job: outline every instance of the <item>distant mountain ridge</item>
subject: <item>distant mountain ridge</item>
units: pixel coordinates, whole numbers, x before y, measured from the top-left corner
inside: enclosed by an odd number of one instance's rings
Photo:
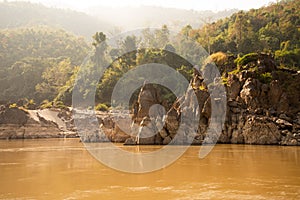
[[[80,12],[69,10],[60,9],[47,7],[41,4],[35,4],[27,2],[2,2],[0,5],[0,29],[18,28],[19,27],[41,25],[45,25],[57,28],[61,28],[74,33],[74,34],[84,36],[90,38],[97,30],[106,31],[111,30],[113,26],[108,24],[104,21],[101,21],[96,18]]]
[[[166,23],[170,29],[179,30],[185,25],[189,24],[196,28],[201,26],[206,23],[209,23],[228,16],[229,16],[238,10],[229,10],[216,13],[209,11],[198,11],[148,6],[143,6],[134,8],[126,7],[113,8],[99,7],[91,8],[89,14],[70,10],[47,7],[41,4],[37,4],[26,2],[0,2],[0,29],[6,29],[22,27],[26,26],[45,25],[57,28],[61,28],[77,35],[85,36],[86,38],[90,39],[93,34],[98,31],[102,31],[111,34],[143,27],[160,27]]]
[[[200,11],[171,8],[152,6],[126,7],[115,7],[117,8],[99,6],[99,7],[90,8],[89,13],[94,16],[100,19],[106,18],[107,22],[114,24],[124,29],[140,27],[160,27],[165,24],[168,25],[169,28],[177,30],[181,29],[183,26],[190,25],[195,28],[200,27],[205,24],[213,22],[219,19],[228,17],[239,10],[234,9],[221,11],[217,12],[209,11]]]

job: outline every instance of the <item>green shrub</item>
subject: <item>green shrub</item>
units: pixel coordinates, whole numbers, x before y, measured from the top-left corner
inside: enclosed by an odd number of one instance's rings
[[[40,104],[40,108],[43,109],[48,109],[53,107],[53,102],[49,102],[48,100],[45,100]]]
[[[247,54],[241,57],[239,57],[234,61],[236,65],[237,63],[238,67],[244,66],[249,63],[255,61],[259,60],[258,59],[258,54],[256,53],[251,53]]]
[[[17,104],[15,103],[11,104],[9,106],[10,109],[17,108],[18,108]]]
[[[241,71],[239,70],[241,69],[237,68],[234,70],[227,73],[230,74],[235,74],[235,75],[239,73]]]
[[[224,85],[228,85],[228,77],[222,76],[222,84]]]
[[[109,109],[109,108],[106,104],[100,103],[96,106],[95,105],[95,110],[100,111],[108,111]]]
[[[218,53],[215,53],[209,56],[211,57],[209,57],[217,66],[224,65],[227,61],[227,55],[225,53],[221,52],[216,52]]]
[[[259,79],[261,82],[267,84],[271,82],[273,78],[271,73],[269,72],[265,72],[267,73],[260,74]]]
[[[175,69],[184,76],[187,80],[191,80],[193,76],[193,69],[190,67],[184,65],[180,66],[182,67]]]
[[[68,107],[61,101],[55,101],[54,104],[55,109],[56,108],[63,109],[67,109]]]
[[[299,60],[300,54],[300,48],[297,48],[293,50],[277,50],[275,53],[275,60],[281,65],[283,65],[289,68],[295,69],[299,69],[300,65],[300,58]]]
[[[31,110],[35,109],[36,107],[35,101],[32,99],[28,100],[27,98],[26,100],[26,104],[25,102],[24,108]]]

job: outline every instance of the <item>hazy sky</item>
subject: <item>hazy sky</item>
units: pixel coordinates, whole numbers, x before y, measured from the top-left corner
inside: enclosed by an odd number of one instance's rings
[[[39,2],[46,5],[50,6],[68,8],[84,11],[88,8],[97,5],[101,5],[113,7],[118,6],[129,6],[152,5],[165,7],[180,8],[184,9],[205,10],[211,10],[215,11],[235,8],[240,9],[247,10],[251,8],[258,8],[271,2],[275,2],[277,0],[24,0],[26,1],[35,2]]]

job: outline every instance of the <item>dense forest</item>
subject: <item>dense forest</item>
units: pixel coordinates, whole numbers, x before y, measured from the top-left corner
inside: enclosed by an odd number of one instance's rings
[[[245,54],[253,52],[269,52],[275,54],[276,56],[283,64],[296,67],[300,65],[300,9],[300,1],[294,0],[285,0],[260,9],[253,9],[248,12],[241,11],[234,14],[228,18],[222,19],[214,23],[206,25],[200,29],[194,29],[190,26],[187,26],[182,30],[191,37],[199,41],[209,53],[215,53],[220,51],[237,55],[238,54]]]
[[[42,26],[41,27],[0,30],[0,56],[1,60],[0,67],[0,87],[1,93],[0,98],[1,102],[5,102],[10,101],[15,102],[21,99],[33,99],[39,102],[45,98],[51,100],[57,95],[60,88],[68,81],[76,67],[79,66],[86,55],[90,47],[86,43],[83,38],[77,37],[62,30],[53,29]]]
[[[184,26],[178,34],[176,46],[170,45],[170,29],[165,25],[155,32],[144,30],[143,35],[144,41],[135,36],[129,36],[119,41],[119,48],[114,48],[105,43],[108,33],[98,32],[93,36],[93,43],[89,44],[82,38],[73,35],[63,30],[51,28],[44,26],[36,26],[29,28],[4,29],[0,31],[0,56],[1,60],[0,67],[0,86],[1,94],[0,99],[1,103],[14,104],[20,106],[34,107],[39,106],[45,107],[71,105],[71,97],[75,78],[82,61],[91,50],[94,55],[100,54],[110,66],[104,73],[103,77],[96,83],[97,87],[96,104],[101,103],[102,107],[109,106],[111,93],[115,84],[122,75],[136,66],[149,62],[155,62],[167,64],[181,73],[187,78],[191,78],[191,64],[173,55],[169,49],[178,49],[182,52],[190,51],[183,38],[189,38],[201,44],[216,62],[217,66],[220,59],[231,57],[235,59],[235,67],[245,64],[259,53],[264,52],[274,56],[277,65],[282,68],[296,70],[300,70],[300,2],[296,0],[286,0],[258,9],[253,9],[247,12],[240,11],[227,18],[208,24],[200,28],[194,28],[190,25]],[[158,48],[153,49],[139,49],[119,57],[119,54],[138,47],[140,43],[147,41]],[[82,90],[82,96],[88,96],[90,91]],[[93,73],[94,68],[89,66],[87,73]],[[97,59],[91,56],[93,62],[97,63]]]

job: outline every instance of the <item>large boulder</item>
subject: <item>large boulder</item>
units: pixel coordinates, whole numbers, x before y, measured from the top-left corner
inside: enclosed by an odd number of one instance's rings
[[[250,116],[246,122],[244,127],[243,128],[242,133],[244,137],[244,142],[247,144],[258,144],[262,145],[271,144],[279,144],[281,140],[281,136],[280,132],[277,127],[276,124],[270,121],[269,122],[267,118],[263,118],[252,116]]]
[[[16,124],[21,126],[25,124],[28,121],[29,117],[28,112],[24,110],[16,108],[4,108],[0,113],[0,124]]]

